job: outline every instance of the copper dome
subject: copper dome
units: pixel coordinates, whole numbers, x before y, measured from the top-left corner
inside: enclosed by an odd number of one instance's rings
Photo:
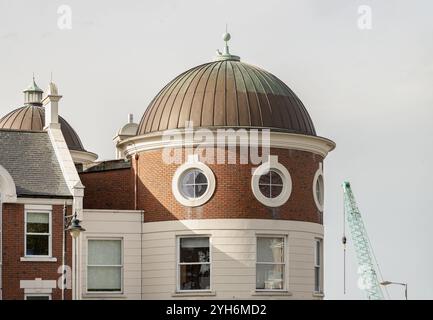
[[[270,128],[271,130],[316,136],[313,123],[306,109],[301,101],[291,89],[274,75],[257,67],[232,59],[225,60],[212,62],[197,66],[183,73],[166,85],[152,101],[144,113],[138,128],[137,135],[177,128],[185,128],[185,121],[192,121],[194,127],[233,127],[256,128]]]
[[[6,129],[28,131],[42,131],[45,124],[45,111],[44,107],[36,105],[26,105],[12,111],[0,119],[0,129]],[[61,130],[65,139],[67,145],[70,150],[81,151],[86,152],[79,137],[75,131],[66,120],[59,116],[59,121],[61,126]]]

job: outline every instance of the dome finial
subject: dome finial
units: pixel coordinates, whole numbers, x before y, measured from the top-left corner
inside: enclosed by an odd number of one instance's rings
[[[225,43],[225,47],[223,53],[225,55],[230,55],[229,50],[228,42],[231,38],[230,32],[229,34],[228,31],[228,27],[226,22],[226,30],[222,37],[222,38]]]
[[[217,55],[215,59],[216,61],[227,60],[234,60],[239,61],[240,59],[240,57],[233,55],[231,55],[229,50],[228,41],[230,41],[231,37],[230,33],[228,32],[228,28],[226,23],[226,31],[222,36],[223,41],[225,42],[225,46],[222,53],[218,50],[217,51]]]

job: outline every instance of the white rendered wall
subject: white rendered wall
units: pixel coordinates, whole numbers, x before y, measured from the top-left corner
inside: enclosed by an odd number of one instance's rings
[[[164,222],[144,223],[143,234],[143,299],[174,299],[178,298],[223,299],[306,299],[321,298],[314,295],[314,238],[323,238],[323,225],[305,222],[273,220],[239,219],[201,219]],[[202,234],[211,236],[211,295],[191,296],[176,293],[176,236],[189,234],[193,235]],[[269,234],[286,235],[287,239],[286,255],[287,259],[286,270],[286,283],[287,293],[260,293],[255,291],[256,236]]]
[[[322,297],[314,294],[314,246],[316,238],[323,238],[323,226],[319,224],[295,221],[246,219],[209,219],[156,222],[141,224],[140,211],[121,211],[85,210],[83,224],[87,231],[80,237],[82,242],[82,298],[133,299],[247,299],[318,299]],[[124,267],[123,294],[86,294],[87,238],[123,238]],[[181,235],[199,235],[197,234],[209,235],[211,239],[211,292],[202,294],[176,293],[177,266],[176,261],[176,238]],[[286,283],[287,292],[275,293],[255,292],[256,278],[255,274],[256,264],[256,235],[286,235]]]
[[[141,299],[141,225],[142,215],[141,211],[107,210],[91,210],[85,209],[83,213],[83,220],[82,224],[86,231],[80,236],[81,246],[81,268],[80,272],[82,280],[81,283],[81,299]],[[87,243],[88,239],[97,239],[100,238],[111,238],[122,239],[123,249],[123,292],[119,294],[117,293],[87,293]]]

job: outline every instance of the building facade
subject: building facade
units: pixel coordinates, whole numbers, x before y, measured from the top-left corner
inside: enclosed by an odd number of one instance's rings
[[[64,119],[58,117],[57,90],[52,83],[41,105],[27,105],[20,112],[15,111],[0,120],[0,133],[52,137],[55,129],[58,136],[50,139],[68,193],[66,209],[78,216],[84,229],[65,254],[66,264],[71,263],[71,293],[63,297],[82,299],[323,299],[323,269],[324,159],[335,146],[333,142],[317,135],[312,121],[302,102],[291,89],[271,73],[240,61],[240,57],[230,54],[227,43],[231,35],[225,34],[226,47],[213,61],[190,69],[169,82],[155,97],[144,112],[140,123],[134,123],[131,115],[114,138],[117,160],[96,161],[96,155],[84,149],[78,136]],[[52,280],[56,275],[37,268],[31,274],[24,271],[36,262],[27,262],[9,253],[22,246],[25,205],[18,194],[3,200],[3,265],[3,293],[4,299],[20,299],[25,297],[27,281]],[[29,112],[46,121],[35,130],[24,129],[21,124],[37,120],[25,120]],[[14,187],[2,181],[18,180],[5,165],[4,172],[11,174],[0,180],[0,193],[12,192]],[[52,228],[51,244],[53,251],[58,242],[55,238],[65,236],[64,228]],[[53,204],[52,215],[63,222],[59,207]],[[12,274],[11,262],[18,264],[23,273]],[[59,202],[45,198],[47,203],[37,200],[40,205]],[[9,289],[18,287],[21,280],[25,288]],[[12,214],[11,206],[18,206]]]

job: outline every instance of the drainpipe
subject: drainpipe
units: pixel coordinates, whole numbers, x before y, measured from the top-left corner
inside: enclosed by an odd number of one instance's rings
[[[63,221],[62,230],[62,286],[61,288],[62,292],[61,296],[62,300],[65,300],[65,280],[66,282],[65,274],[66,270],[65,265],[66,243],[66,239],[65,232],[66,234],[65,227],[65,221],[67,213],[66,208],[66,203],[65,201],[63,208],[63,218],[62,216]]]
[[[2,283],[2,258],[3,240],[3,234],[2,215],[2,207],[3,205],[2,200],[2,196],[0,193],[0,300],[2,300],[2,288],[3,290]]]
[[[135,153],[134,157],[135,161],[135,175],[134,180],[135,178],[134,185],[134,210],[137,210],[138,204],[138,166],[138,161],[139,157],[138,153]]]

